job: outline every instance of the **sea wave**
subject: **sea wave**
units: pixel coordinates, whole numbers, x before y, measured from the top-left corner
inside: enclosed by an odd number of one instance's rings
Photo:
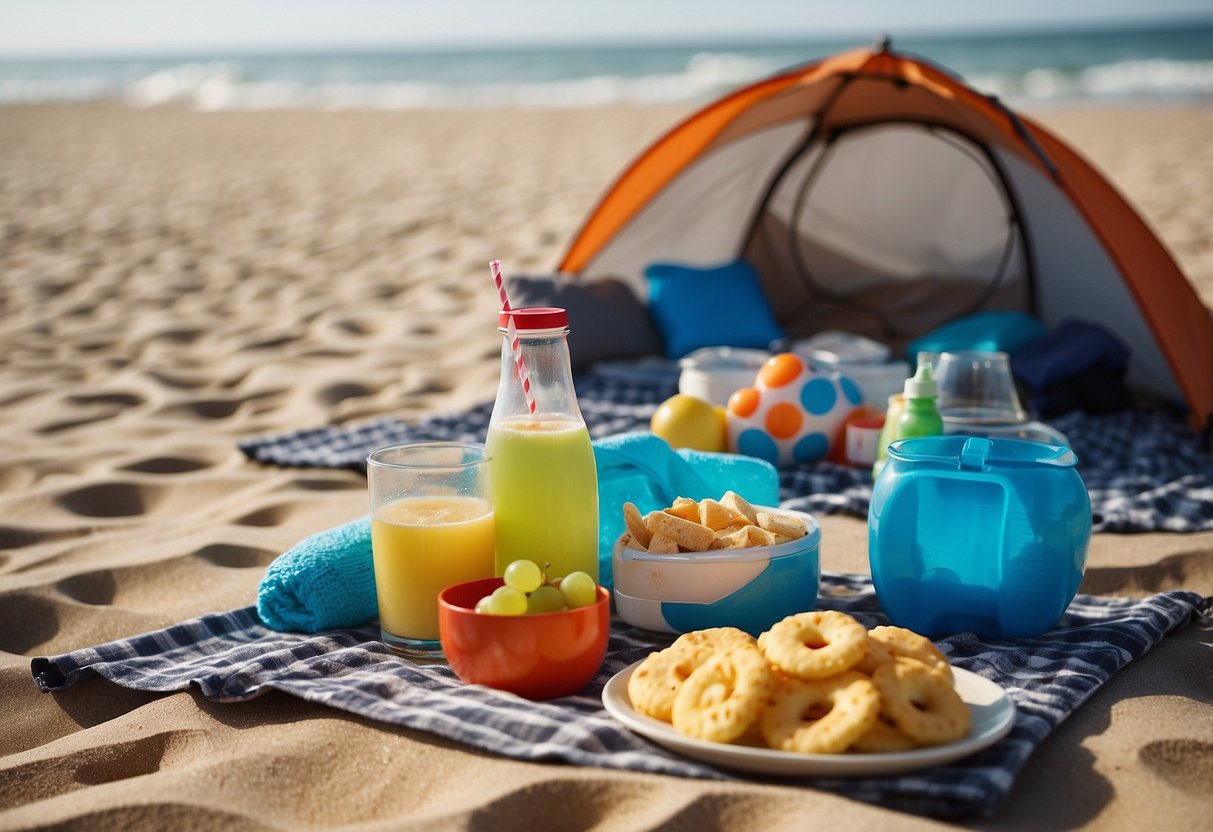
[[[119,87],[108,79],[94,76],[43,79],[0,78],[0,105],[55,103],[77,103],[114,100],[120,95]]]
[[[300,80],[288,77],[259,77],[239,60],[191,61],[147,71],[105,75],[90,70],[74,75],[40,78],[0,77],[0,104],[63,103],[100,101],[121,103],[136,107],[180,106],[203,111],[293,109],[471,109],[504,108],[539,109],[702,101],[771,74],[781,67],[773,59],[736,53],[703,51],[693,54],[679,71],[634,75],[606,72],[586,77],[468,83],[427,79]],[[1213,99],[1213,60],[1148,59],[1123,61],[1069,70],[1039,68],[1021,72],[975,72],[967,80],[977,89],[1013,101],[1168,99]]]
[[[1124,61],[1087,67],[1079,70],[1065,70],[1039,68],[1020,73],[989,73],[975,74],[967,80],[976,89],[1011,100],[1044,101],[1069,100],[1117,101],[1129,99],[1205,99],[1213,97],[1213,61],[1185,61],[1161,59]]]
[[[399,80],[305,82],[291,79],[254,78],[239,61],[188,62],[161,68],[124,83],[95,76],[49,79],[0,79],[0,104],[56,103],[94,101],[120,102],[136,107],[183,106],[199,110],[331,109],[566,108],[623,104],[672,103],[704,99],[771,74],[779,67],[772,62],[734,53],[702,52],[691,55],[681,71],[633,76],[609,73],[577,78],[559,78],[537,81],[500,81],[477,83]]]

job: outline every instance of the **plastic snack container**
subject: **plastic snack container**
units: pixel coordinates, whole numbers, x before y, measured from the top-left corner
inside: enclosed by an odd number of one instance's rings
[[[787,615],[815,609],[820,579],[820,524],[809,514],[756,506],[760,510],[800,515],[809,524],[806,536],[779,545],[675,554],[651,554],[623,547],[621,536],[613,548],[614,599],[619,617],[633,626],[656,632],[679,633],[713,627],[734,626],[756,636]]]
[[[1091,510],[1088,492],[1076,469],[1077,456],[1067,447],[1016,439],[948,435],[908,439],[891,443],[888,461],[875,483],[869,511],[869,559],[878,601],[894,623],[932,637],[968,631],[984,637],[1028,637],[1050,630],[1073,599],[1083,577],[1091,531]]]

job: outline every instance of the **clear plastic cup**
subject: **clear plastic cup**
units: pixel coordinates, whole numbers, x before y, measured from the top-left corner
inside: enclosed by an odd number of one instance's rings
[[[946,351],[938,354],[931,363],[938,390],[937,409],[945,423],[960,423],[974,425],[1002,425],[1022,423],[1028,418],[1019,401],[1010,369],[1008,355],[1003,351]]]

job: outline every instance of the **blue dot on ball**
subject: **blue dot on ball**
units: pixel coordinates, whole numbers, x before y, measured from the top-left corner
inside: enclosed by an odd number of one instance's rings
[[[740,433],[737,440],[738,451],[742,454],[763,459],[773,464],[778,464],[778,448],[773,438],[763,431],[755,428],[748,428]]]
[[[834,408],[837,398],[837,391],[832,381],[824,378],[813,378],[804,384],[800,392],[801,403],[805,411],[812,415],[819,416],[827,414]]]
[[[829,448],[829,439],[824,433],[815,432],[806,435],[799,440],[793,448],[793,457],[796,462],[801,463],[817,461],[825,457]]]
[[[853,405],[858,405],[863,403],[863,396],[862,392],[856,384],[848,376],[841,376],[839,380],[840,385],[847,400]]]

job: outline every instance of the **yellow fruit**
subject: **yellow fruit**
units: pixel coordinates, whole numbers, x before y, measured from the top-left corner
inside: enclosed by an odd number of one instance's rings
[[[702,399],[679,393],[658,406],[651,420],[651,431],[675,448],[686,448],[714,452],[724,452],[727,448],[727,419],[723,410]]]

